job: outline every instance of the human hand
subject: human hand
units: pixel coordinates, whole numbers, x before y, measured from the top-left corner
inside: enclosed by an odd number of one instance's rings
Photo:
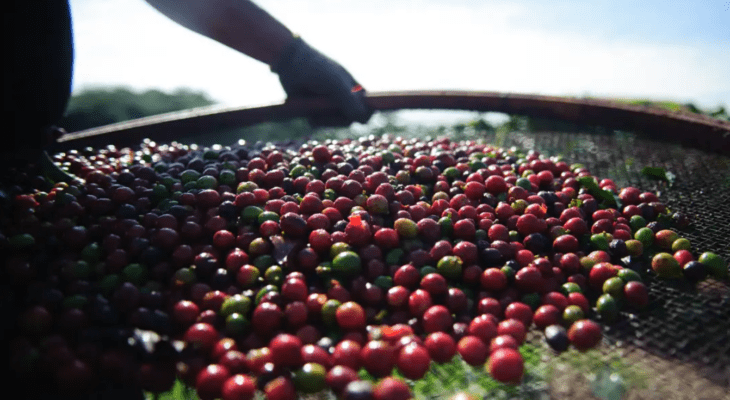
[[[326,96],[336,103],[342,112],[342,118],[338,118],[336,122],[349,124],[354,121],[364,123],[368,121],[372,113],[365,100],[365,91],[343,67],[310,46],[297,36],[293,42],[284,52],[279,62],[271,68],[278,74],[282,85],[289,98]],[[331,120],[327,122],[335,122]]]

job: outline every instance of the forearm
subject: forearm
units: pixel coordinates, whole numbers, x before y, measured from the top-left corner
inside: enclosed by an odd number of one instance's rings
[[[152,6],[171,19],[183,26],[232,48],[269,65],[276,63],[285,47],[293,40],[291,31],[261,8],[247,0],[145,0]]]

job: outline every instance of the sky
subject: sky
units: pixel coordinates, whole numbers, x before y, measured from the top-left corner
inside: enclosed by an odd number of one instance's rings
[[[638,98],[692,102],[704,108],[730,107],[730,1],[593,0],[589,2],[562,0],[545,1],[529,0],[496,1],[438,0],[261,0],[256,2],[313,46],[343,65],[368,91],[413,90],[477,90],[554,95]],[[70,0],[74,31],[75,58],[73,84],[74,92],[90,87],[120,85],[139,90],[154,88],[170,91],[182,87],[203,91],[224,107],[253,106],[283,101],[286,95],[269,67],[174,23],[142,0]]]

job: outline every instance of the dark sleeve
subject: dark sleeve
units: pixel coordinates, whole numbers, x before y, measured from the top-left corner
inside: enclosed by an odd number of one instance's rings
[[[3,100],[3,108],[5,128],[0,138],[3,153],[16,155],[25,158],[25,153],[41,152],[45,129],[57,123],[64,113],[70,95],[72,74],[73,50],[70,9],[67,0],[40,1],[12,0],[4,7],[3,20],[4,87]]]

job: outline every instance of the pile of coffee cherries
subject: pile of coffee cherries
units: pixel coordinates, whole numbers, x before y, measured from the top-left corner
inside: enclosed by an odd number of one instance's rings
[[[520,384],[525,368],[519,348],[532,326],[544,331],[546,342],[557,351],[592,348],[602,341],[601,323],[621,318],[621,311],[642,310],[651,300],[642,279],[649,273],[664,279],[727,279],[727,263],[712,252],[695,256],[688,241],[671,229],[687,226],[686,216],[669,213],[655,194],[593,178],[585,167],[545,157],[534,151],[522,153],[472,141],[402,139],[386,136],[283,146],[245,146],[200,148],[176,143],[160,145],[147,140],[137,149],[103,148],[57,154],[54,160],[80,178],[79,182],[51,184],[41,176],[21,172],[5,187],[0,236],[8,314],[12,321],[7,344],[15,383],[30,397],[51,393],[74,396],[133,389],[158,393],[168,391],[178,378],[196,390],[200,399],[250,399],[261,392],[269,399],[295,399],[297,395],[330,390],[343,399],[406,399],[413,396],[407,381],[422,379],[434,363],[447,363],[458,357],[504,383]]]

